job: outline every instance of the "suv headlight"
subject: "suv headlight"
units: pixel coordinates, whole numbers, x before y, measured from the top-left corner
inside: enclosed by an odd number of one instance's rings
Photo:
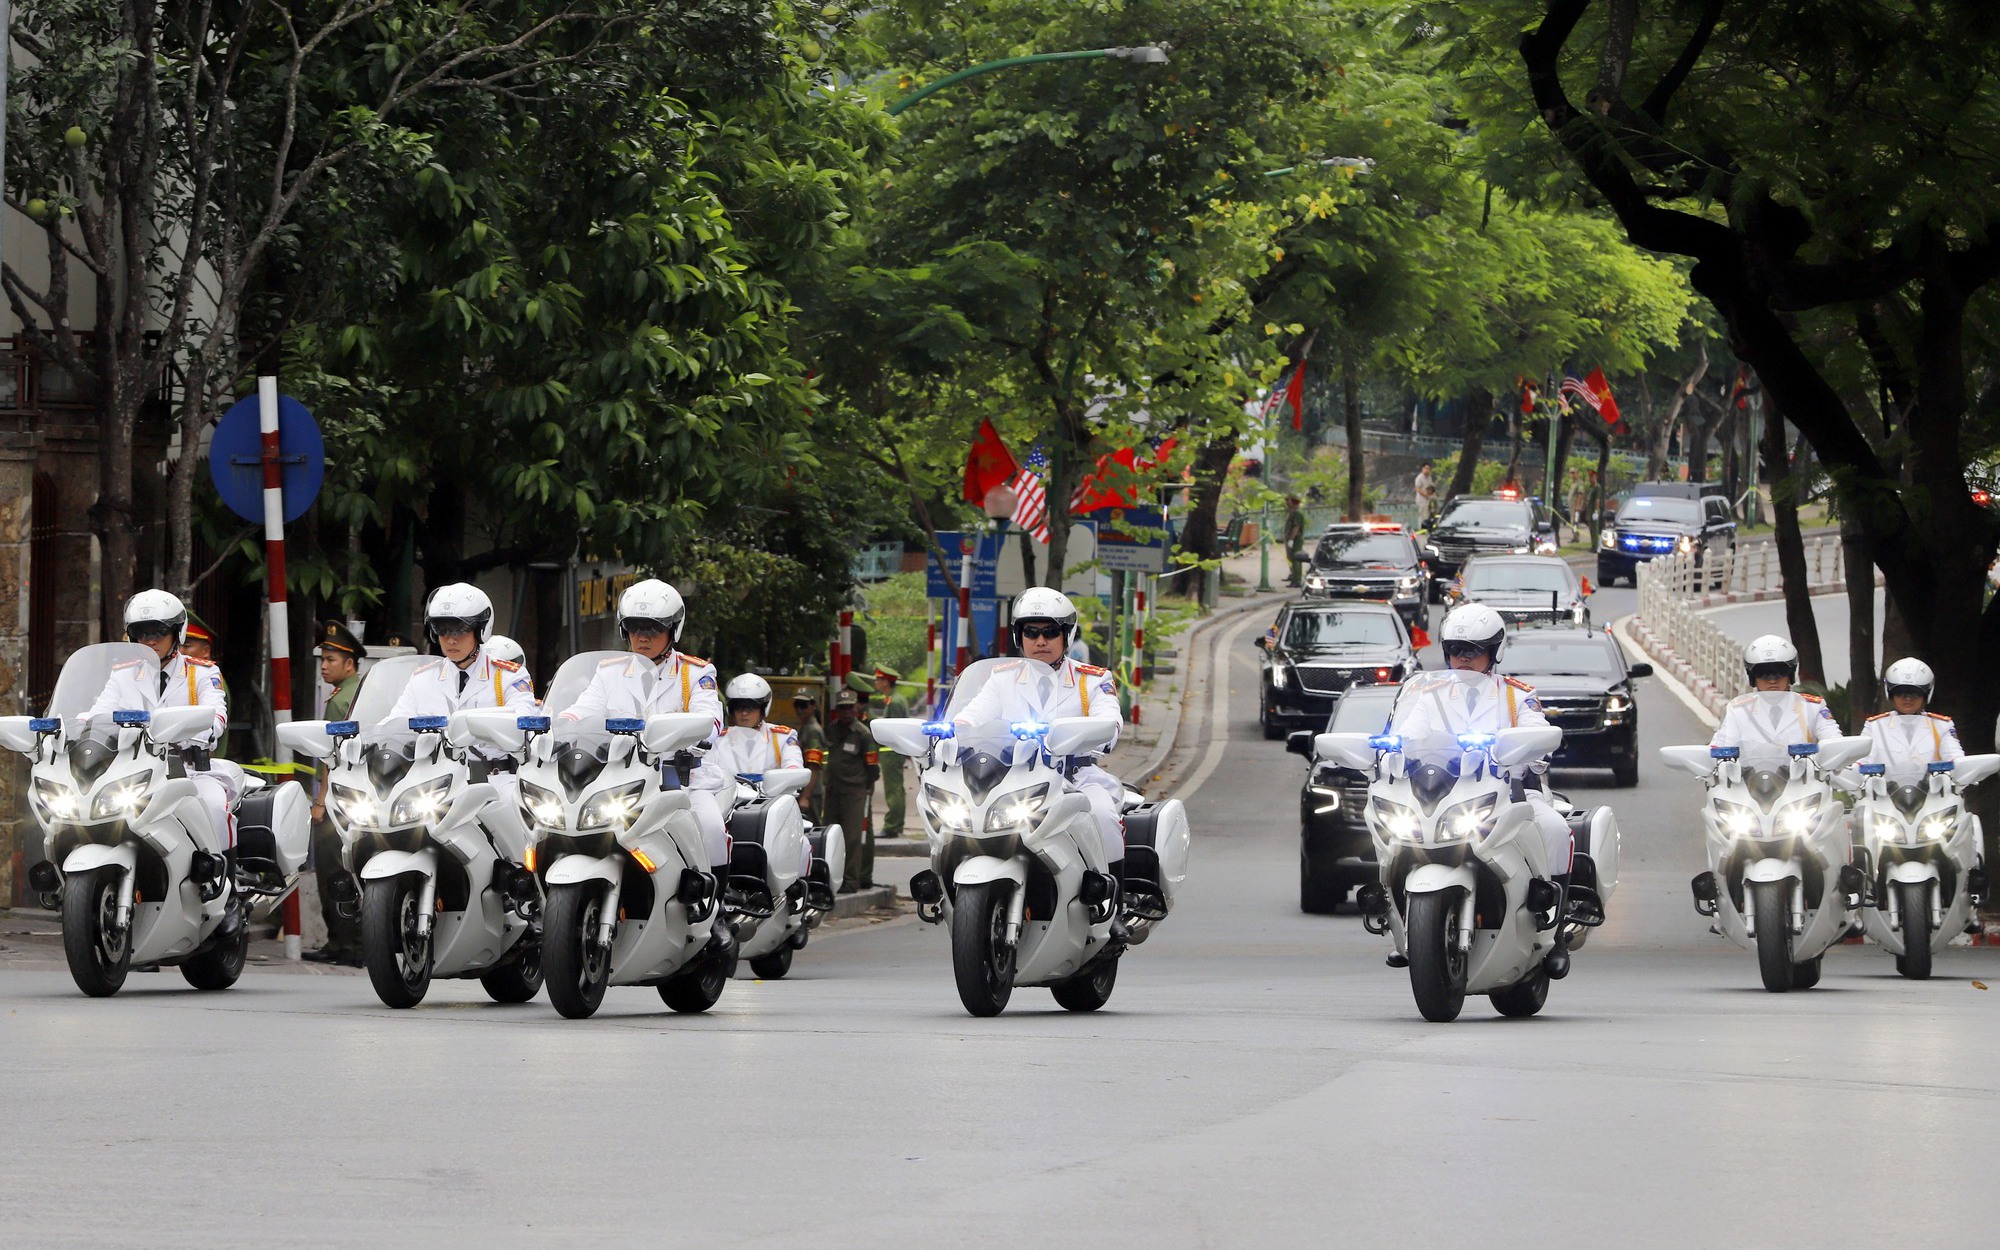
[[[1533,546],[1531,542],[1512,546],[1509,550],[1512,554],[1530,554]]]
[[[1370,811],[1375,823],[1392,837],[1403,841],[1416,842],[1421,840],[1421,821],[1415,810],[1405,805],[1377,796],[1370,798]]]
[[[524,819],[531,829],[537,827],[555,830],[566,829],[566,816],[563,804],[554,793],[544,788],[523,780],[518,783],[519,800]]]
[[[1601,549],[1608,550],[1616,550],[1618,545],[1618,533],[1615,529],[1607,527],[1601,533],[1599,544]]]
[[[152,785],[155,775],[154,771],[148,770],[117,782],[107,787],[97,795],[92,805],[91,816],[92,821],[116,817],[131,819],[143,809],[146,801],[146,792]]]
[[[1045,783],[1003,796],[988,810],[983,830],[986,835],[1005,834],[1024,835],[1040,821],[1047,807],[1049,785]]]
[[[972,830],[972,807],[963,797],[926,783],[923,788],[924,809],[939,832],[946,834],[970,834]]]
[[[391,810],[391,826],[429,825],[441,818],[445,811],[453,778],[446,776],[407,791],[396,800]]]
[[[363,828],[374,828],[381,820],[382,810],[374,797],[357,788],[332,783],[329,792],[330,804],[343,822],[351,826]]]
[[[1816,794],[1787,804],[1778,810],[1774,824],[1776,831],[1787,836],[1803,836],[1809,833],[1817,817],[1823,799]]]
[[[83,808],[80,796],[76,790],[67,785],[49,778],[37,778],[34,782],[32,793],[34,803],[46,820],[76,820],[82,816]]]
[[[1490,831],[1497,805],[1497,794],[1488,794],[1483,797],[1465,802],[1448,809],[1439,821],[1441,833],[1456,838],[1482,837]]]
[[[1681,535],[1676,544],[1676,549],[1678,552],[1685,553],[1693,551],[1696,545],[1693,536]]]
[[[1421,584],[1421,578],[1417,576],[1400,577],[1397,584],[1399,592],[1406,593],[1413,593],[1418,590]]]
[[[645,789],[645,782],[634,782],[600,791],[585,802],[579,813],[578,832],[609,828],[622,831],[636,818]]]
[[[1320,590],[1325,588],[1327,580],[1323,577],[1312,575],[1308,575],[1305,580],[1305,589]]]
[[[1281,690],[1286,688],[1289,679],[1288,666],[1281,661],[1273,663],[1270,670],[1269,684],[1273,690]]]
[[[1632,698],[1624,693],[1613,692],[1607,696],[1605,707],[1605,724],[1620,724],[1625,722],[1633,706]]]

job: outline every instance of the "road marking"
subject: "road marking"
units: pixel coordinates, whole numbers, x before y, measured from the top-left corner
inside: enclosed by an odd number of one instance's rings
[[[1211,735],[1204,758],[1194,773],[1171,797],[1184,802],[1200,788],[1219,766],[1228,744],[1228,697],[1230,689],[1229,675],[1235,654],[1234,647],[1241,634],[1259,619],[1255,614],[1245,613],[1244,620],[1221,635],[1215,645],[1215,659],[1211,664],[1211,694],[1210,725]]]

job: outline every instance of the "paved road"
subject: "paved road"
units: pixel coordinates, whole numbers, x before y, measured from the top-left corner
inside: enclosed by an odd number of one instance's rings
[[[786,983],[736,983],[709,1017],[672,1017],[649,990],[612,990],[598,1019],[564,1023],[543,1004],[494,1007],[471,984],[442,985],[420,1010],[387,1012],[355,977],[254,973],[227,995],[181,992],[173,974],[139,978],[115,1001],[83,1001],[60,972],[0,972],[0,1054],[8,1065],[10,1146],[0,1164],[7,1244],[209,1246],[224,1238],[290,1245],[572,1245],[593,1237],[668,1246],[1211,1246],[1387,1244],[1758,1246],[1895,1237],[1899,1244],[1969,1244],[1976,1235],[1980,1141],[2000,1102],[1990,1051],[2000,1000],[1969,983],[2000,968],[1986,951],[1949,951],[1932,983],[1902,983],[1875,949],[1836,949],[1820,989],[1778,997],[1759,991],[1752,958],[1707,935],[1685,900],[1700,853],[1688,818],[1696,788],[1647,765],[1637,791],[1598,790],[1602,773],[1558,778],[1576,799],[1616,802],[1625,832],[1625,872],[1611,918],[1537,1020],[1504,1022],[1475,1001],[1453,1026],[1426,1025],[1354,916],[1306,917],[1296,911],[1295,795],[1303,764],[1256,735],[1248,638],[1234,649],[1228,747],[1189,805],[1198,833],[1195,875],[1173,920],[1126,962],[1112,1006],[1092,1017],[1061,1014],[1042,991],[1022,991],[1005,1017],[974,1022],[957,1007],[943,933],[903,920],[815,944]],[[1647,746],[1706,737],[1678,700],[1648,689],[1641,724]]]
[[[1846,684],[1850,676],[1848,645],[1849,608],[1846,595],[1817,596],[1812,601],[1828,684],[1836,686]],[[1727,636],[1745,643],[1764,634],[1790,635],[1782,600],[1715,608],[1706,613]],[[1885,598],[1878,588],[1875,599],[1875,636],[1877,640],[1877,667],[1881,662],[1880,644]]]

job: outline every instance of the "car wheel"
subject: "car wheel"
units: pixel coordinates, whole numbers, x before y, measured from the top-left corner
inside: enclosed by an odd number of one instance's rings
[[[1612,771],[1616,785],[1625,788],[1635,787],[1638,783],[1639,778],[1637,758],[1614,762]]]
[[[1300,862],[1300,910],[1308,914],[1332,914],[1347,897],[1348,887],[1329,875],[1314,876],[1311,857],[1302,852]]]

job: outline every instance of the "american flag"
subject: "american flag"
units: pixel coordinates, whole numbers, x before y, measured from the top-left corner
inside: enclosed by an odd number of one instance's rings
[[[1559,393],[1565,396],[1573,396],[1594,412],[1600,411],[1600,401],[1597,395],[1582,379],[1566,374],[1560,384]]]
[[[1049,540],[1047,499],[1045,485],[1036,471],[1047,467],[1048,459],[1044,448],[1039,444],[1030,450],[1026,463],[1009,484],[1017,499],[1011,521],[1030,533],[1036,541],[1046,544]]]

